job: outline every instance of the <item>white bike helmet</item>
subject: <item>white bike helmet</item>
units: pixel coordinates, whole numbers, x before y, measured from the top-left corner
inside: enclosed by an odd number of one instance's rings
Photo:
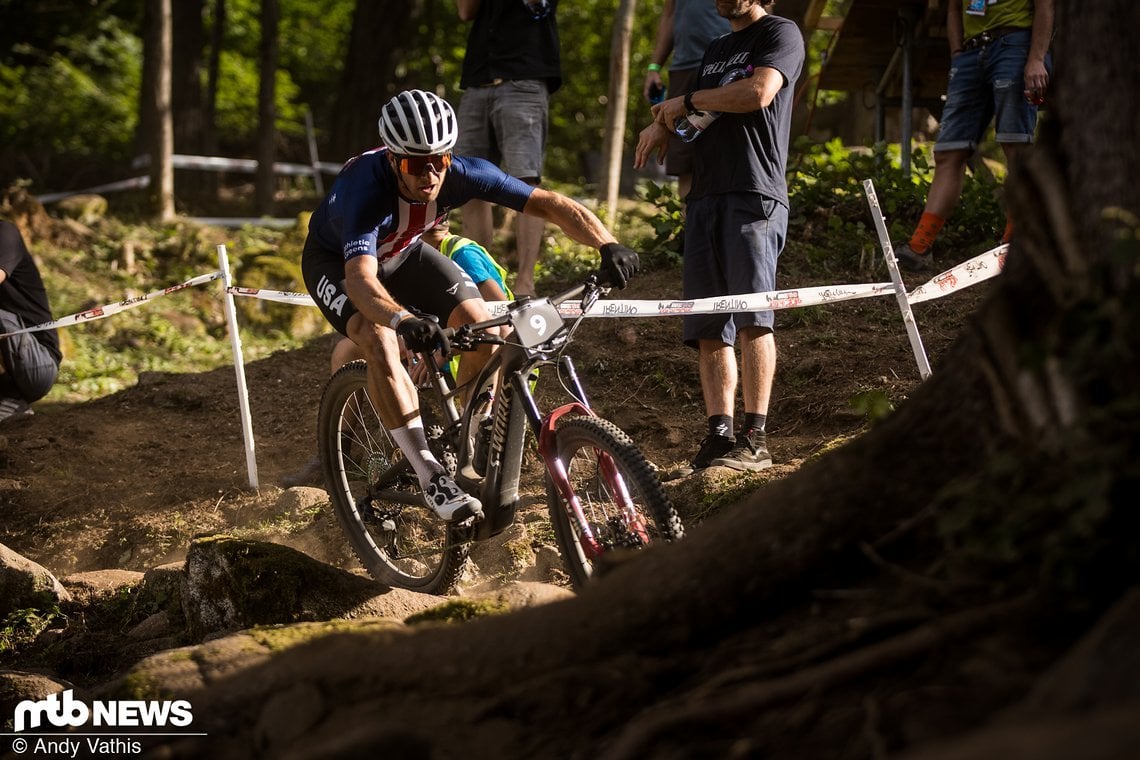
[[[409,90],[397,94],[383,107],[379,123],[379,133],[382,141],[392,152],[405,155],[431,155],[450,151],[456,142],[458,132],[456,115],[451,105],[433,93],[421,90]]]

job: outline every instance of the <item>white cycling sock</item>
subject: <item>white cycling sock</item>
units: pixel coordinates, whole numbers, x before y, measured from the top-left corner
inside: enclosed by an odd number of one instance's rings
[[[428,446],[422,420],[418,418],[404,426],[389,429],[393,439],[403,452],[415,471],[422,488],[426,489],[428,483],[433,475],[444,471],[443,467],[431,452]]]

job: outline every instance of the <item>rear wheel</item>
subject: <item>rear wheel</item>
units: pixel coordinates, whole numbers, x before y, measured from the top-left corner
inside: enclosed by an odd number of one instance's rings
[[[382,422],[366,392],[366,363],[360,360],[343,366],[330,380],[322,396],[318,420],[318,446],[326,484],[336,514],[349,539],[353,551],[371,575],[382,583],[425,593],[445,593],[452,589],[464,567],[470,539],[470,528],[454,527],[443,521],[424,503],[416,475]]]
[[[596,417],[580,416],[562,419],[557,430],[557,455],[565,467],[570,486],[577,498],[593,539],[593,546],[573,523],[569,510],[549,473],[546,477],[548,506],[557,541],[574,587],[581,588],[590,580],[599,555],[624,549],[638,549],[655,542],[678,540],[683,536],[683,527],[657,476],[633,441],[613,423]]]

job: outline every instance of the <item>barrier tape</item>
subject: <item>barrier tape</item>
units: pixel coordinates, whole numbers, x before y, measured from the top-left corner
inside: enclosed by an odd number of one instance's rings
[[[1003,271],[1008,250],[1008,244],[1002,244],[937,275],[908,294],[908,299],[911,304],[919,303],[945,296],[996,276]]]
[[[635,300],[609,299],[596,302],[585,316],[606,318],[668,316],[694,314],[730,313],[795,308],[854,300],[892,294],[892,283],[869,283],[789,289],[692,300]],[[1003,244],[937,275],[908,294],[911,304],[940,298],[996,276],[1003,270],[1009,244]],[[219,279],[223,276],[221,271],[197,276],[183,283],[11,332],[0,334],[0,338],[26,333],[58,328],[108,317],[164,295]],[[315,301],[307,293],[232,286],[224,289],[233,295],[301,306],[316,306]],[[579,301],[568,301],[559,306],[562,316],[575,317],[581,314]],[[509,303],[501,301],[486,304],[493,317],[507,312]]]
[[[89,322],[104,318],[138,306],[155,298],[173,293],[183,289],[207,283],[223,277],[223,272],[219,271],[195,277],[180,284],[154,291],[141,296],[127,298],[119,302],[97,307],[16,331],[0,334],[0,338],[21,334],[69,326],[82,322]]]
[[[796,308],[873,297],[891,293],[892,283],[823,286],[688,300],[606,300],[596,302],[585,315],[588,317],[641,317],[744,312]],[[309,295],[295,292],[248,288],[234,286],[227,289],[231,294],[297,305],[315,306],[315,302]],[[575,317],[581,314],[580,301],[568,301],[558,305],[562,316]],[[505,313],[510,305],[507,301],[486,303],[493,316]]]

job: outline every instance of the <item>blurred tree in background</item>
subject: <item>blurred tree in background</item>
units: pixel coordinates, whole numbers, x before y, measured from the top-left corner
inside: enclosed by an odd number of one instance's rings
[[[97,0],[83,5],[0,0],[0,178],[6,183],[27,177],[36,193],[81,187],[134,175],[130,162],[139,152],[139,94],[143,89],[143,0]],[[321,160],[339,162],[377,143],[375,123],[381,102],[409,86],[434,90],[455,102],[468,27],[459,20],[454,0],[371,2],[367,0],[280,0],[279,61],[275,90],[278,160],[309,162],[304,112],[312,112]],[[256,153],[261,24],[259,0],[179,0],[174,3],[174,72],[175,152],[252,158]],[[591,151],[600,147],[605,116],[612,18],[618,0],[577,0],[559,5],[565,86],[553,97],[547,173],[552,180],[582,184]],[[661,0],[648,0],[639,6],[633,45],[626,145],[631,145],[648,115],[640,94],[640,78],[651,50]]]

